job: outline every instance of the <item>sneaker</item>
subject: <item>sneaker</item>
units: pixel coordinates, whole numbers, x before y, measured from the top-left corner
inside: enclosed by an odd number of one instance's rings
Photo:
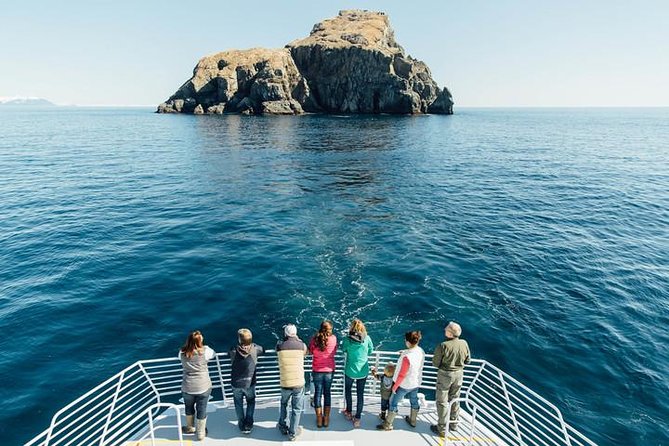
[[[357,418],[356,417],[353,421],[353,427],[356,428],[360,428],[361,424],[361,420]]]
[[[296,433],[293,435],[289,435],[289,439],[292,443],[292,441],[297,441],[298,437],[302,434],[302,429],[303,428],[299,427],[296,429]]]
[[[458,428],[458,422],[450,422],[448,428],[449,432],[452,432],[457,430]]]
[[[245,434],[250,434],[253,428],[253,426],[251,425],[245,425],[242,429],[242,433]]]
[[[438,426],[439,425],[432,425],[431,424],[430,429],[434,434],[439,436],[440,437],[445,437],[445,432],[441,431],[440,430]]]
[[[351,412],[349,411],[344,410],[342,413],[347,420],[350,421],[353,419],[353,416]]]
[[[283,436],[284,435],[288,435],[288,427],[277,423],[277,427]]]

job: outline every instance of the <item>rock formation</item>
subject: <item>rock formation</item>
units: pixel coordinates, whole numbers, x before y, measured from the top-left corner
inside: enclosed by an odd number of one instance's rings
[[[308,37],[291,42],[283,49],[255,49],[226,51],[202,58],[194,69],[192,77],[171,97],[157,108],[159,113],[189,113],[300,114],[305,112],[326,113],[383,113],[406,114],[432,113],[451,114],[453,103],[450,92],[446,88],[440,89],[434,81],[426,64],[411,57],[396,42],[387,16],[382,13],[357,10],[340,11],[337,17],[316,24]]]

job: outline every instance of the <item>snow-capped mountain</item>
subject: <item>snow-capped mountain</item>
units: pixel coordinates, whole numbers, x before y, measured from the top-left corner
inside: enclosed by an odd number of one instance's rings
[[[23,97],[16,96],[12,97],[0,97],[0,106],[14,106],[18,105],[23,106],[51,106],[56,105],[51,102],[43,98],[35,97]]]

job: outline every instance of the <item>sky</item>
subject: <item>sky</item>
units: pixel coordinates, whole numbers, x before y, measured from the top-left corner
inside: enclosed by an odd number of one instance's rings
[[[457,106],[491,107],[548,106],[669,106],[669,0],[442,0],[415,2],[394,0],[376,1],[232,1],[76,0],[58,2],[47,0],[3,0],[0,16],[0,96],[38,96],[59,104],[96,105],[158,105],[189,79],[198,58],[223,50],[257,47],[281,47],[292,40],[306,36],[317,21],[337,15],[338,10],[356,8],[384,11],[389,15],[397,40],[410,55],[427,63],[437,84],[450,88]]]

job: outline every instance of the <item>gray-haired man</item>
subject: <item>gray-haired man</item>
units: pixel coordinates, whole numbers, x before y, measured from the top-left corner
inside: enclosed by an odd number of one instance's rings
[[[441,436],[445,436],[447,411],[449,402],[458,398],[463,381],[463,375],[464,365],[470,363],[470,350],[466,341],[459,338],[462,332],[460,325],[454,322],[449,322],[445,329],[446,340],[435,348],[433,359],[433,365],[438,368],[436,391],[436,397],[438,420],[438,424],[431,427],[432,432]],[[452,405],[448,430],[452,431],[456,429],[460,403],[456,402]]]

